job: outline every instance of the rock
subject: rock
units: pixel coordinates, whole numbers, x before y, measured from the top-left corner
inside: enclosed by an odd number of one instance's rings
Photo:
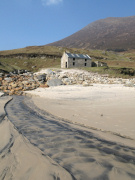
[[[11,75],[10,74],[6,74],[5,77],[10,77]]]
[[[63,85],[63,82],[59,79],[52,79],[47,81],[47,84],[50,88],[50,86],[58,86]]]
[[[43,88],[47,88],[50,87],[46,84],[42,84],[38,87]]]
[[[9,92],[9,96],[13,95],[15,91],[13,90],[12,90]]]
[[[55,73],[55,72],[49,69],[46,69],[45,74],[50,75],[54,75]]]
[[[18,74],[22,74],[28,71],[25,70],[23,69],[19,70],[18,69]]]
[[[17,87],[17,84],[16,83],[12,83],[11,85],[13,89]]]
[[[66,78],[68,78],[68,76],[64,74],[62,74],[58,77],[61,79]]]
[[[84,86],[89,86],[88,82],[85,82],[84,80],[83,85]]]
[[[46,80],[46,74],[41,74],[43,75],[38,75],[37,77],[38,81],[42,81],[45,82]]]
[[[32,66],[31,68],[33,69],[37,67],[38,66]]]
[[[3,79],[3,77],[0,77],[0,81],[4,80]]]
[[[28,85],[30,83],[27,81],[22,81],[23,86],[24,85]]]
[[[71,72],[67,72],[63,73],[62,71],[57,71],[55,72],[49,69],[47,69],[46,72],[46,74],[36,75],[30,72],[22,71],[20,72],[16,71],[17,74],[10,73],[8,76],[8,74],[6,75],[2,73],[0,73],[0,90],[4,91],[7,95],[12,95],[14,94],[21,95],[23,91],[36,89],[36,88],[40,86],[40,87],[45,88],[51,86],[59,86],[64,84],[65,85],[72,85],[77,84],[85,86],[92,86],[90,85],[94,83],[105,84],[125,84],[125,86],[135,87],[135,78],[130,79],[114,78],[108,78],[110,77],[100,75],[96,73],[86,72],[88,73],[81,73],[77,72],[75,73]],[[47,82],[47,83],[44,82],[48,81]]]
[[[0,73],[0,77],[4,76],[4,73]]]
[[[15,94],[19,95],[23,94],[20,92],[27,90],[32,90],[37,88],[38,86],[39,88],[39,81],[34,79],[34,77],[32,73],[27,74],[26,73],[22,74],[12,74],[12,76],[11,75],[10,73],[10,75],[11,77],[8,78],[7,79],[8,75],[4,76],[5,77],[0,77],[1,78],[0,81],[0,86],[1,84],[0,89],[3,90],[8,96],[8,94],[11,95]],[[22,72],[24,72],[23,70]],[[42,82],[41,80],[40,82]]]
[[[69,85],[70,82],[71,84],[71,80],[69,78],[66,78],[62,79],[63,83]]]
[[[134,84],[132,83],[128,83],[124,85],[127,87],[134,87]]]
[[[15,70],[11,73],[16,74],[18,74],[18,72],[19,71]]]
[[[5,78],[4,80],[8,82],[8,83],[12,81],[12,78],[8,77],[10,78]]]

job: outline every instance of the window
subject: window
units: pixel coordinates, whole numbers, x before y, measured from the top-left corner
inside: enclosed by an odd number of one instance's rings
[[[87,60],[88,59],[85,59],[85,63]]]
[[[72,59],[75,60],[75,58]]]
[[[73,66],[75,66],[75,62],[73,62]]]
[[[86,66],[87,66],[87,63],[83,64]]]

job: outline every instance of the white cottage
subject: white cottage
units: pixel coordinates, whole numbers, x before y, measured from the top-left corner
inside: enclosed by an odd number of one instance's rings
[[[82,67],[91,67],[92,62],[91,58],[87,55],[81,54],[75,54],[64,52],[64,53],[61,59],[61,68],[67,68]]]

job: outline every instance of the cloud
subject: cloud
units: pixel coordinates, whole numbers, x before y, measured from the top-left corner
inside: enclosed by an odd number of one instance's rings
[[[43,5],[55,5],[62,2],[64,0],[42,0]]]

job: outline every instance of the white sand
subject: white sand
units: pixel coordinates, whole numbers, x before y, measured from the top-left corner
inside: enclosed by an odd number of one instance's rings
[[[99,138],[106,140],[110,142],[114,142],[125,146],[126,147],[135,147],[135,88],[124,87],[123,85],[111,85],[95,84],[89,87],[75,86],[66,86],[52,87],[47,89],[41,88],[29,93],[37,96],[32,96],[32,99],[37,106],[41,109],[48,111],[56,116],[61,117],[75,123],[83,125],[87,127],[92,127],[100,129],[99,131],[91,129],[90,128],[90,132],[94,133]],[[96,161],[91,163],[86,162],[83,158],[80,161],[80,157],[75,158],[73,154],[70,159],[66,153],[62,153],[62,150],[53,156],[56,157],[63,156],[64,161],[60,164],[65,165],[70,162],[71,166],[79,170],[85,172],[85,175],[92,179],[97,177],[102,179],[104,179],[102,175],[107,172],[108,179],[114,180],[117,179],[121,180],[134,179],[134,177],[131,177],[127,172],[134,174],[134,166],[129,166],[131,165],[129,162],[125,163],[121,163],[117,157],[118,156],[113,157],[113,152],[111,155],[102,153],[100,154],[98,153],[99,147],[96,149],[88,149],[81,146],[74,145],[74,149],[78,149],[74,152],[78,152],[80,149],[80,153],[89,154],[87,155]],[[117,145],[113,147],[111,144],[103,148],[106,149],[106,147],[115,152]],[[123,154],[123,150],[121,148],[117,151],[121,154]],[[93,140],[93,145],[96,145],[96,138],[94,142]],[[125,152],[125,156],[128,156],[128,152]],[[104,142],[99,145],[104,146]],[[123,135],[122,139],[119,135]],[[110,170],[109,167],[114,167]],[[133,170],[130,172],[131,168]]]
[[[127,136],[135,139],[135,128],[134,130],[135,124],[135,88],[127,87],[122,86],[124,85],[111,85],[95,84],[89,87],[75,86],[66,86],[52,87],[44,89],[45,88],[39,88],[33,91],[27,92],[32,95],[36,95],[37,97],[33,96],[33,100],[36,105],[40,108],[45,110],[57,116],[70,120],[70,121],[82,124],[86,126],[93,127],[107,131],[115,132],[124,136]]]
[[[43,156],[41,151],[37,148],[32,145],[27,139],[20,134],[18,132],[13,125],[7,118],[4,109],[5,103],[6,103],[12,98],[10,97],[1,97],[0,100],[0,179],[4,179],[7,180],[11,179],[16,180],[22,179],[33,180],[42,180],[47,179],[45,180],[61,179],[68,180],[72,179],[69,173],[65,170],[59,165],[47,156]]]

